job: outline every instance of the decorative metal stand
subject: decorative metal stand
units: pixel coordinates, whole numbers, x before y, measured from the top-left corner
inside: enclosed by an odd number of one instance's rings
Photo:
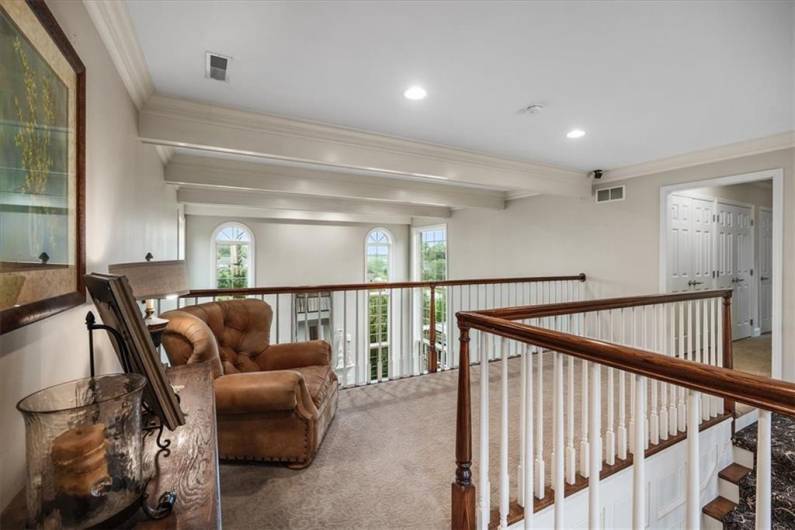
[[[95,364],[93,334],[94,330],[104,330],[111,334],[124,353],[121,357],[122,366],[125,372],[129,373],[133,371],[129,363],[129,353],[127,349],[126,342],[120,332],[113,327],[97,323],[93,312],[88,311],[85,321],[89,336],[90,370],[91,378],[95,378]],[[146,437],[157,431],[156,442],[159,450],[155,457],[155,477],[160,473],[159,459],[169,457],[170,451],[171,439],[163,439],[164,425],[158,416],[151,411],[145,402],[143,406],[144,425],[142,429]],[[146,489],[153,478],[149,477],[145,482],[140,501],[140,506],[145,515],[151,519],[162,519],[171,513],[176,502],[177,496],[175,491],[169,490],[163,493],[154,507],[150,507],[147,503],[149,496]]]

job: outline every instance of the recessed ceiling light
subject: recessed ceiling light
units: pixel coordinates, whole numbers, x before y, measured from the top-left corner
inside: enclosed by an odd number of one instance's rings
[[[415,85],[408,88],[403,93],[404,97],[410,100],[421,100],[423,99],[428,95],[425,89],[419,86]]]
[[[575,139],[580,138],[586,135],[586,131],[579,129],[573,129],[566,134],[566,137],[570,139]]]

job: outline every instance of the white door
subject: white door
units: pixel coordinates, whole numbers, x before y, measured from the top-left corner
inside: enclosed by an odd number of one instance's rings
[[[693,275],[692,290],[705,290],[713,288],[714,252],[714,223],[713,219],[714,209],[714,200],[692,198],[692,254],[691,258]]]
[[[758,273],[759,279],[759,326],[762,333],[769,333],[772,328],[772,210],[767,208],[760,208],[758,220],[759,222],[758,230],[759,240],[759,269]]]
[[[753,328],[753,303],[754,299],[753,266],[753,232],[752,209],[748,207],[718,202],[717,209],[717,284],[718,288],[734,289],[732,304],[733,327],[732,334],[734,340],[750,336]]]
[[[667,290],[671,292],[681,292],[713,288],[714,250],[714,228],[713,217],[714,201],[673,194],[668,197],[668,216],[667,269],[668,273]]]
[[[691,235],[691,198],[677,195],[670,195],[668,201],[668,211],[667,264],[668,277],[667,282],[669,292],[683,292],[689,290],[692,284]]]

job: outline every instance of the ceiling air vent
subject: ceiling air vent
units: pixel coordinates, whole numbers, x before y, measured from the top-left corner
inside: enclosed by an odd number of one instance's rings
[[[597,203],[625,200],[625,185],[613,187],[597,189],[595,193],[595,198]]]
[[[206,77],[215,80],[227,82],[228,80],[228,66],[232,58],[211,52],[206,52]]]

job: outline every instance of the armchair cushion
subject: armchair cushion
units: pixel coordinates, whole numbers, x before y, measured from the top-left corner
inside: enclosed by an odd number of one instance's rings
[[[247,414],[277,411],[291,411],[298,408],[310,416],[317,415],[316,407],[302,375],[297,371],[286,371],[253,372],[224,375],[215,379],[214,384],[216,403],[216,407],[219,414]]]
[[[271,345],[264,353],[257,358],[260,370],[285,370],[317,365],[327,366],[330,364],[331,348],[328,342],[321,340],[315,340],[306,342],[278,344]]]

